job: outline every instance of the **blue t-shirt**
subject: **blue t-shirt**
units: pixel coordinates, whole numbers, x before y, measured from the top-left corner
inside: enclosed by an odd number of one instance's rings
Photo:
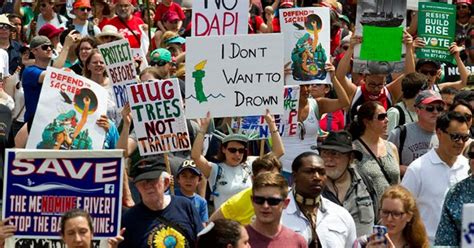
[[[147,207],[141,202],[133,207],[123,215],[122,226],[126,228],[124,235],[124,241],[120,243],[119,248],[164,247],[195,247],[197,234],[204,228],[197,212],[190,201],[184,197],[176,196],[171,196],[171,202],[164,210],[154,211]],[[153,243],[148,244],[149,241]]]
[[[177,188],[174,195],[186,197],[187,199],[191,200],[195,208],[198,212],[202,222],[207,222],[208,220],[208,211],[207,204],[206,200],[199,195],[197,194],[195,194],[191,197],[186,196],[178,189]]]
[[[24,121],[26,122],[31,121],[34,117],[39,99],[40,93],[41,93],[42,83],[39,83],[39,78],[42,72],[46,70],[46,68],[42,68],[35,65],[32,65],[25,68],[22,75],[22,85],[24,90],[25,100],[25,108]]]

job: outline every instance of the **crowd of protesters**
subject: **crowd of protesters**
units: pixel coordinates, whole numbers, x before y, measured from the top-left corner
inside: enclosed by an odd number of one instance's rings
[[[474,23],[472,0],[453,0],[456,10],[456,29],[454,41],[449,48],[455,64],[416,58],[416,50],[427,45],[416,34],[417,11],[408,10],[406,27],[401,42],[406,50],[404,71],[400,72],[378,73],[352,73],[355,48],[365,38],[354,34],[357,0],[249,0],[248,35],[281,32],[278,10],[287,8],[316,7],[329,8],[331,15],[331,57],[324,65],[332,84],[301,84],[298,106],[298,134],[293,137],[281,137],[273,115],[268,110],[264,117],[271,136],[263,149],[246,135],[229,128],[230,118],[212,118],[211,113],[205,118],[186,121],[192,141],[192,150],[168,154],[171,171],[167,170],[163,155],[140,157],[129,104],[120,109],[115,105],[111,79],[107,76],[105,60],[97,49],[98,45],[118,40],[128,40],[132,49],[141,49],[145,57],[135,57],[138,82],[177,78],[182,97],[185,91],[185,74],[186,52],[186,39],[192,32],[192,0],[74,0],[0,0],[0,163],[4,162],[5,148],[25,148],[35,115],[41,115],[37,107],[48,66],[65,69],[92,80],[109,92],[107,113],[95,121],[107,133],[102,149],[123,149],[127,168],[123,190],[121,231],[118,236],[108,240],[109,247],[361,247],[405,247],[460,246],[463,204],[474,203],[474,132],[472,120],[474,105],[474,44]],[[68,247],[92,247],[93,230],[91,216],[83,210],[73,209],[63,215],[59,236]],[[7,218],[0,222],[0,243],[15,235],[16,228]],[[387,234],[380,236],[373,232],[375,224],[384,226]],[[453,77],[446,75],[449,67],[455,67],[458,74]],[[75,139],[77,134],[63,137],[59,132],[57,140]],[[52,144],[53,149],[65,149],[63,142]],[[284,67],[281,72],[291,73],[291,69]],[[170,186],[176,187],[176,191],[170,192]],[[145,61],[148,67],[140,67]]]

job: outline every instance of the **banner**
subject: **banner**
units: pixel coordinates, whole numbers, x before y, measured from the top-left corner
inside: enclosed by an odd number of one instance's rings
[[[353,72],[357,73],[372,74],[384,74],[396,72],[402,72],[404,68],[405,47],[402,43],[403,31],[406,21],[406,0],[402,0],[396,1],[392,0],[388,1],[380,0],[359,0],[357,3],[357,10],[355,31],[355,35],[363,36],[363,42],[369,42],[365,44],[355,46],[354,55]],[[367,49],[362,53],[361,47]],[[401,57],[401,59],[393,57],[396,55]],[[390,60],[398,60],[396,61],[388,61]]]
[[[196,37],[189,37],[186,42],[187,49],[186,60],[186,118],[204,118],[209,110],[213,117],[227,117],[240,116],[263,115],[268,108],[272,114],[283,114],[283,53],[283,39],[281,34],[266,34],[264,35],[251,35]]]
[[[4,174],[4,181],[2,213],[2,219],[13,217],[11,224],[17,227],[15,238],[57,238],[60,230],[60,218],[64,212],[76,208],[80,208],[90,213],[93,219],[94,237],[99,238],[114,237],[118,234],[120,229],[123,165],[123,150],[81,151],[52,151],[20,150],[8,149],[6,153],[6,160]]]
[[[130,45],[127,39],[121,39],[116,41],[100,45],[98,45],[98,49],[103,56],[105,61],[109,78],[112,82],[112,86],[117,108],[121,109],[124,104],[128,102],[126,91],[126,85],[133,83],[136,83],[136,73],[135,64],[133,58],[133,54],[131,50]]]
[[[286,84],[314,84],[316,83],[331,84],[331,80],[324,68],[330,57],[330,13],[329,8],[323,7],[311,7],[309,8],[300,8],[280,9],[280,24],[282,32],[284,36],[284,64],[289,66],[292,70],[292,75],[286,80]]]
[[[297,135],[298,122],[297,117],[298,119],[299,96],[300,88],[297,84],[292,86],[285,86],[284,93],[284,115],[275,115],[275,123],[281,136],[289,137]],[[271,137],[270,129],[265,121],[264,116],[247,116],[249,117],[244,117],[239,120],[233,118],[232,128],[236,128],[239,129],[253,139],[266,139]]]
[[[192,16],[192,36],[203,36],[248,34],[249,2],[245,0],[221,0],[217,1],[207,0],[202,0],[198,1],[193,1]]]
[[[418,9],[419,3],[424,2],[430,2],[430,0],[407,0],[407,9],[409,10],[413,10],[418,11]],[[452,0],[433,0],[433,2],[437,2],[444,3],[452,4]]]
[[[97,150],[102,149],[105,137],[105,130],[96,124],[101,115],[105,115],[107,110],[108,93],[106,89],[93,81],[78,75],[71,71],[70,72],[59,69],[48,67],[46,73],[32,127],[30,131],[26,148],[31,149],[82,150],[88,150],[92,149]]]
[[[461,247],[464,248],[474,248],[474,203],[463,204],[462,217],[462,224],[461,231],[462,229],[461,238]]]
[[[424,2],[419,3],[418,24],[418,37],[422,38],[426,43],[425,47],[416,49],[417,58],[421,59],[421,58],[441,61],[453,63],[454,59],[449,50],[450,44],[455,41],[456,17],[456,6],[451,4]]]
[[[141,156],[186,150],[190,150],[191,144],[184,114],[178,79],[159,80],[127,86],[131,110],[134,122],[135,130],[137,138],[139,150]]]

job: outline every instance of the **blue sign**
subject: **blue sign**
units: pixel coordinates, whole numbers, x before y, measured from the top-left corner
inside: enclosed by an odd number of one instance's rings
[[[4,169],[3,218],[14,217],[10,223],[17,227],[16,237],[35,238],[57,238],[60,230],[60,220],[63,213],[71,209],[80,208],[90,213],[93,219],[94,238],[116,237],[120,229],[122,185],[122,161],[121,151],[106,150],[102,151],[81,151],[7,150]]]

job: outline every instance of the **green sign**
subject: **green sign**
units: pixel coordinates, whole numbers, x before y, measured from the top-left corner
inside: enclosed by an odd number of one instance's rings
[[[453,56],[450,54],[449,49],[450,44],[454,41],[455,35],[456,9],[456,5],[432,2],[419,2],[418,25],[418,36],[424,40],[427,45],[423,48],[416,49],[417,58],[422,58],[448,62],[453,63]]]
[[[403,27],[382,27],[363,25],[363,41],[361,45],[360,59],[364,60],[375,61],[401,61]]]

